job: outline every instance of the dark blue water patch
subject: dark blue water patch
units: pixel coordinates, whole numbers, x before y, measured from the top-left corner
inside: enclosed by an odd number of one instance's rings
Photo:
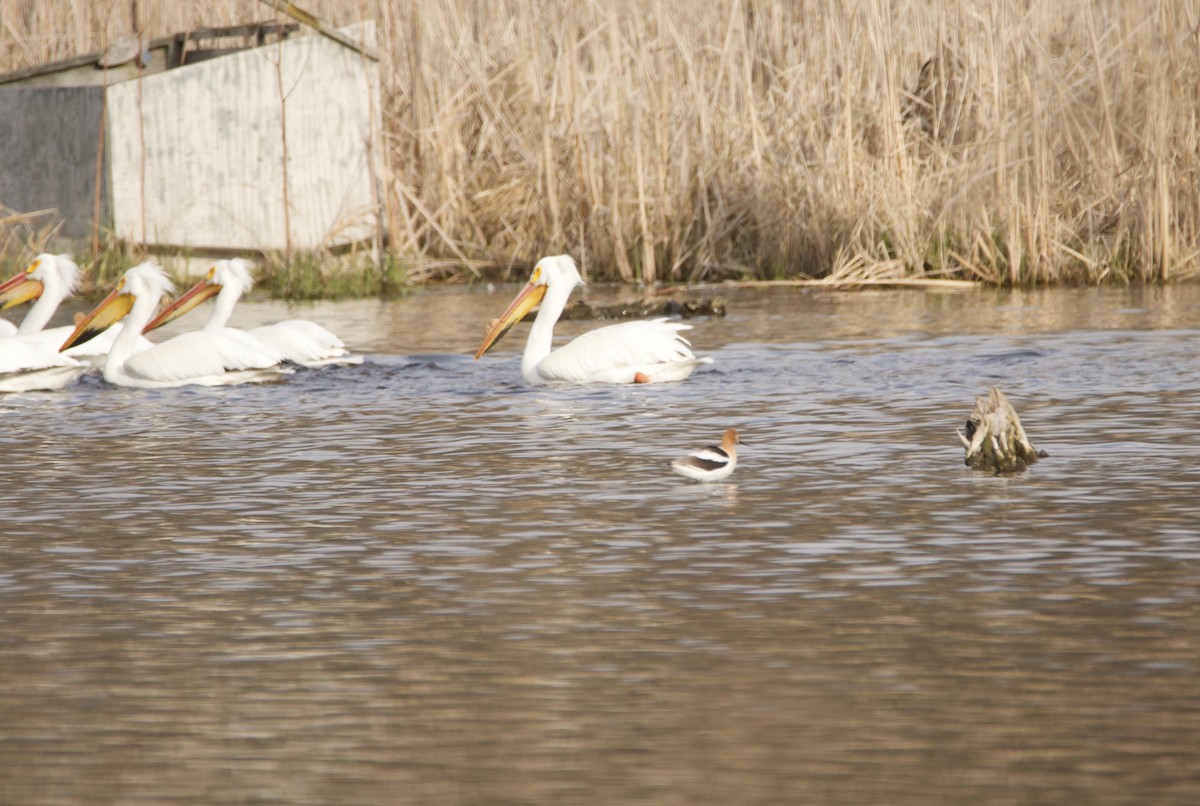
[[[1043,358],[1047,356],[1048,352],[1043,350],[1027,349],[1009,352],[979,356],[978,360],[983,362],[1000,364],[1001,365],[1009,365]]]

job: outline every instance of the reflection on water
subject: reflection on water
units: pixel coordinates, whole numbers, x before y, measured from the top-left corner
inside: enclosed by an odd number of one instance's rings
[[[528,389],[519,385],[520,329],[478,364],[468,357],[509,294],[442,290],[391,302],[243,305],[233,324],[245,327],[295,314],[322,321],[370,356],[364,367],[301,373],[275,386],[147,391],[111,389],[93,378],[61,393],[0,398],[5,514],[0,545],[1,802],[371,803],[420,802],[1195,803],[1200,796],[1200,527],[1199,523],[1200,289],[1010,293],[730,294],[728,318],[695,322],[694,346],[717,360],[683,385]],[[998,479],[965,470],[954,430],[989,384],[1004,387],[1047,459],[1022,476]],[[735,426],[748,440],[730,484],[694,485],[668,472],[670,458]]]

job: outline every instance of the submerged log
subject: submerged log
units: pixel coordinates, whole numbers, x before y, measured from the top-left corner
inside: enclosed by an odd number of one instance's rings
[[[664,299],[660,300],[646,299],[640,301],[608,305],[592,305],[579,299],[567,305],[558,321],[575,320],[605,320],[671,317],[690,318],[700,316],[724,317],[726,313],[725,300],[719,297],[693,300]],[[520,321],[531,322],[536,317],[538,308],[534,308],[525,314]],[[491,330],[499,319],[492,319],[484,330]]]
[[[1029,440],[1014,409],[999,388],[993,386],[986,396],[978,396],[972,413],[966,423],[964,430],[957,433],[966,451],[965,463],[972,468],[1002,474],[1019,472],[1048,454],[1043,451],[1038,451]]]
[[[563,320],[600,320],[669,317],[690,318],[700,316],[713,316],[722,317],[726,315],[725,300],[720,297],[691,300],[667,299],[648,299],[611,305],[593,305],[581,300],[577,300],[568,305],[559,319]]]

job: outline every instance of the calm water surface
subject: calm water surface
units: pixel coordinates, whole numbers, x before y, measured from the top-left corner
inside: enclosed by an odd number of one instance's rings
[[[93,377],[60,393],[0,397],[0,484],[0,803],[900,803],[1200,803],[1200,287],[1149,290],[933,293],[730,292],[728,318],[695,321],[694,345],[716,361],[681,385],[525,389],[518,381],[522,326],[479,363],[469,356],[514,289],[433,291],[390,302],[242,305],[232,324],[246,327],[296,314],[322,322],[369,356],[361,368],[302,372],[276,386],[148,391],[111,389]],[[998,478],[965,470],[955,430],[991,384],[1007,391],[1033,440],[1051,456],[1019,477]],[[670,474],[668,460],[736,425],[747,441],[737,473],[724,485],[694,485]],[[566,336],[596,326],[573,321],[558,328]]]

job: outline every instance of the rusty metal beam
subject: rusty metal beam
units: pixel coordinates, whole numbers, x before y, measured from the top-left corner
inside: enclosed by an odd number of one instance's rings
[[[281,0],[260,0],[263,4],[312,28],[321,34],[344,46],[353,50],[374,61],[380,61],[380,57],[374,50],[355,41],[292,3]]]

